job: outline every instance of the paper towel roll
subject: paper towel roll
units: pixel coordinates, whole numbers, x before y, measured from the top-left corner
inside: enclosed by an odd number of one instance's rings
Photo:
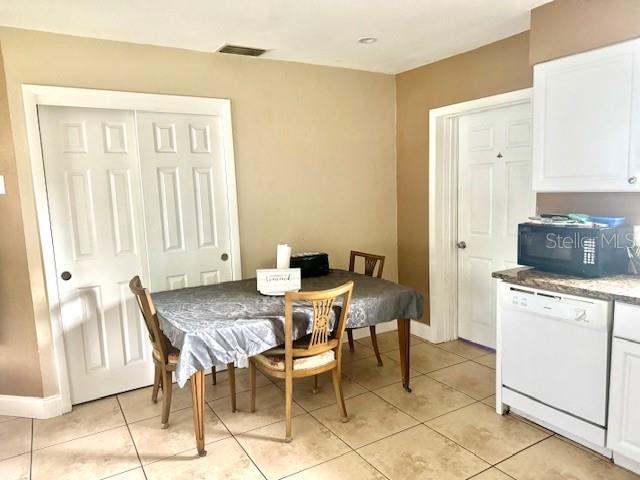
[[[279,268],[290,268],[290,263],[291,253],[292,249],[286,244],[277,244],[276,267]]]

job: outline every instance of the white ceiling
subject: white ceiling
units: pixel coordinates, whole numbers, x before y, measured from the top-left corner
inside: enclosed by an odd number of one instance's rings
[[[268,58],[389,73],[397,73],[484,45],[528,29],[531,9],[550,0],[182,0],[0,0],[0,25],[90,37],[181,48],[209,52],[217,50],[224,43],[264,48],[270,50],[263,58]],[[364,36],[373,36],[379,39],[377,43],[368,45],[358,43],[357,39]]]

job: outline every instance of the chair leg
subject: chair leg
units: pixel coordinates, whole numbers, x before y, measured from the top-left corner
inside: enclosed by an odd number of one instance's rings
[[[158,399],[158,392],[160,387],[161,381],[161,367],[157,364],[155,364],[154,379],[154,383],[152,393],[152,401],[153,403],[157,403]]]
[[[249,363],[249,369],[250,391],[250,409],[251,413],[254,413],[256,409],[256,368],[254,363],[250,358]]]
[[[236,405],[236,394],[235,371],[235,367],[233,362],[227,364],[227,368],[230,388],[231,400],[231,405],[232,411],[234,414],[237,410]]]
[[[377,359],[377,363],[379,367],[383,367],[383,364],[377,341],[376,329],[375,325],[372,325],[368,328],[370,328],[370,334],[373,348]]]
[[[292,442],[292,408],[293,386],[293,376],[287,375],[285,379],[285,405],[286,427],[285,442]]]
[[[344,399],[341,382],[341,374],[340,369],[336,368],[332,370],[332,375],[333,385],[339,410],[342,417],[341,419],[343,423],[347,422],[349,420],[348,417],[345,404]]]
[[[313,394],[317,394],[319,390],[318,385],[318,375],[314,375],[314,383]]]
[[[217,384],[216,369],[215,365],[211,367],[212,381],[212,385],[216,385]]]
[[[354,344],[353,333],[351,328],[346,328],[349,346],[349,350],[350,352],[354,352]]]
[[[171,373],[164,368],[162,368],[162,381],[163,385],[162,408],[162,418],[161,420],[163,430],[169,427],[169,418],[172,396],[172,382]]]

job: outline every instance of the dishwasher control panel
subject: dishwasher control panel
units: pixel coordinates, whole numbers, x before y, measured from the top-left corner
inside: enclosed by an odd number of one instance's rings
[[[508,310],[526,311],[532,314],[540,315],[560,321],[598,329],[607,328],[610,323],[610,307],[609,302],[595,299],[584,298],[547,291],[506,284],[500,284],[501,290],[501,306]]]

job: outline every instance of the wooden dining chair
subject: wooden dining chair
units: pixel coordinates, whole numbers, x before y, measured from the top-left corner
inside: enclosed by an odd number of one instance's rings
[[[349,272],[355,272],[355,266],[356,258],[360,257],[364,258],[364,265],[365,267],[364,274],[368,276],[373,276],[378,265],[376,277],[381,279],[385,260],[385,256],[366,253],[352,250],[350,253]],[[382,360],[377,341],[376,328],[374,324],[369,327],[372,345],[377,361],[378,366],[383,366]],[[354,342],[352,328],[347,328],[347,334],[350,352],[354,352],[355,347]]]
[[[353,282],[350,281],[339,287],[323,291],[307,292],[288,292],[285,296],[285,344],[250,358],[250,363],[251,413],[255,412],[256,392],[256,369],[269,376],[285,380],[285,404],[286,426],[285,441],[290,442],[292,438],[292,413],[293,379],[318,375],[331,370],[334,390],[342,421],[348,421],[341,380],[341,346],[353,289]],[[293,342],[293,306],[295,302],[311,303],[313,313],[312,333]],[[331,314],[337,298],[343,296],[342,307],[335,323],[333,331],[330,331]]]
[[[146,326],[152,346],[152,356],[155,367],[154,383],[152,391],[152,403],[157,403],[159,388],[163,390],[162,401],[162,414],[161,418],[162,428],[168,427],[172,393],[172,372],[176,369],[181,351],[172,346],[160,328],[155,307],[148,289],[143,287],[139,276],[134,276],[129,283],[130,290],[135,296]],[[232,411],[236,412],[235,372],[234,363],[227,364],[231,394]],[[212,370],[215,385],[215,366]]]

